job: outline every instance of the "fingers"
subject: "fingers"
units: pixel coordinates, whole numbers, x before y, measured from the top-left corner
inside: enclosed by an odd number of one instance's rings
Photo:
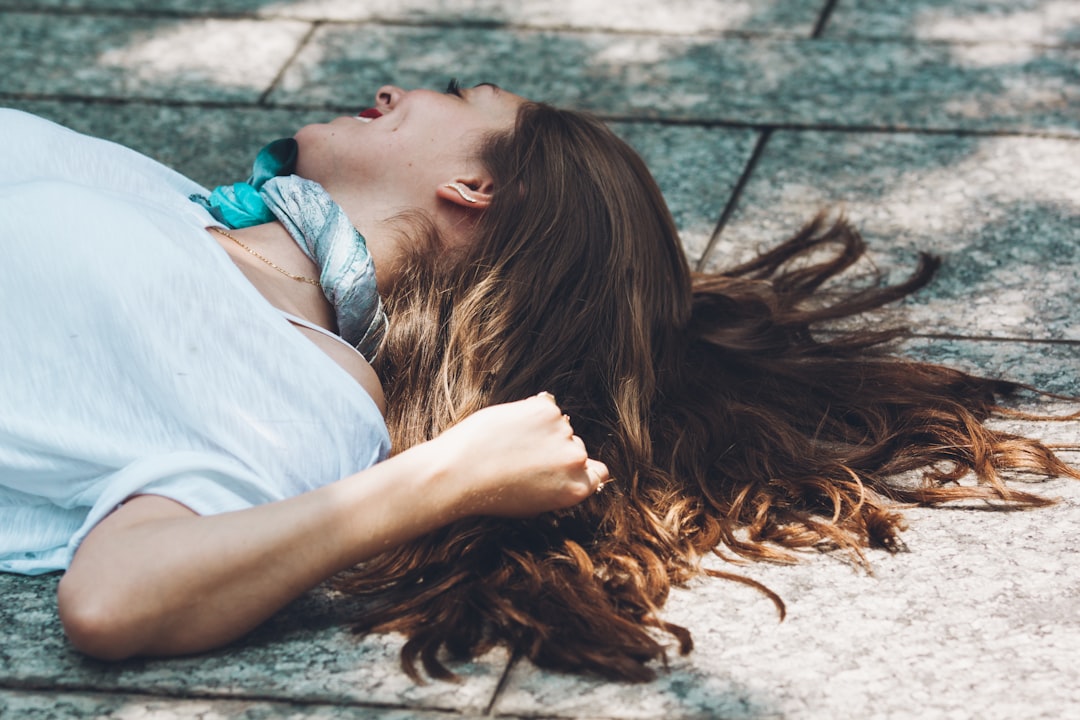
[[[600,493],[603,487],[612,481],[608,468],[603,462],[589,458],[586,461],[586,473],[590,481],[591,493]]]
[[[569,416],[563,413],[554,396],[549,392],[543,391],[525,401],[530,402],[539,402],[538,408],[543,408],[543,416],[547,418],[556,418],[560,415],[569,424]]]
[[[585,444],[581,437],[574,433],[570,416],[564,413],[561,418],[569,434],[570,439],[581,451],[585,457],[585,469],[589,482],[590,494],[601,492],[606,485],[613,481],[606,465],[602,462],[589,457]],[[547,400],[557,409],[561,410],[554,395],[546,391],[542,391],[535,396]]]
[[[569,414],[561,413],[561,409],[552,393],[543,390],[534,397],[550,402],[553,409],[561,414],[561,418],[566,428],[568,437],[574,435]]]

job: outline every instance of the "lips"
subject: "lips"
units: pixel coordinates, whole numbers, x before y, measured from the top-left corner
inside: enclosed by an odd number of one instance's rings
[[[382,113],[378,110],[374,108],[370,108],[362,111],[355,117],[364,122],[370,122],[375,119],[382,117]]]

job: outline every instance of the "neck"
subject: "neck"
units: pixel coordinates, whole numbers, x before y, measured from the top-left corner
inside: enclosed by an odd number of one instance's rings
[[[398,276],[398,270],[403,259],[400,247],[403,242],[411,244],[409,237],[426,235],[426,229],[411,218],[418,216],[428,219],[436,230],[441,247],[456,248],[468,243],[475,234],[476,213],[438,199],[435,193],[425,196],[415,193],[406,198],[384,195],[377,192],[368,192],[363,195],[331,192],[332,197],[344,211],[353,225],[363,234],[375,265],[379,292],[384,298]]]
[[[417,211],[427,213],[429,209],[416,207],[379,194],[369,194],[362,198],[347,196],[343,198],[331,193],[332,197],[343,209],[353,226],[359,229],[365,240],[375,266],[378,291],[384,298],[397,277],[396,269],[400,259],[399,244],[403,236],[408,234],[408,228],[402,225],[408,221],[401,219],[404,214]]]
[[[269,265],[219,233],[211,231],[212,235],[246,277],[267,301],[280,310],[296,315],[331,331],[336,331],[334,310],[324,296],[320,288],[286,277]],[[277,265],[296,275],[314,278],[319,278],[320,268],[306,256],[280,223],[274,222],[230,231],[230,234]]]

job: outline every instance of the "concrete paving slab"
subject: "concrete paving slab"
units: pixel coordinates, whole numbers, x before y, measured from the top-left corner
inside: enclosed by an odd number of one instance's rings
[[[908,40],[982,43],[992,41],[1022,44],[1055,45],[1080,45],[1080,5],[1072,0],[846,0],[838,3],[825,28],[823,37],[899,38]],[[1019,58],[1026,52],[1022,47],[1014,50]]]
[[[448,715],[434,711],[406,710],[352,706],[346,704],[282,703],[260,700],[180,699],[146,695],[0,690],[0,717],[22,720],[61,720],[101,718],[112,718],[116,720],[270,720],[395,720],[444,720],[448,717],[464,720],[479,719],[482,715]]]
[[[47,688],[78,693],[91,689],[96,692],[144,694],[201,698],[248,699],[302,703],[355,705],[481,713],[489,706],[509,658],[507,650],[497,648],[476,661],[449,665],[461,674],[461,683],[439,682],[418,685],[400,669],[399,654],[403,639],[396,635],[380,634],[357,639],[349,629],[349,619],[359,611],[356,603],[317,589],[295,602],[249,636],[228,648],[187,658],[135,660],[117,663],[96,662],[74,651],[65,641],[55,609],[56,576],[28,577],[0,574],[0,627],[4,628],[4,642],[0,644],[0,688]]]
[[[771,603],[753,589],[705,578],[673,593],[664,618],[690,628],[697,647],[688,657],[678,657],[673,648],[669,664],[652,683],[630,685],[543,673],[527,662],[516,663],[493,709],[498,713],[560,717],[646,718],[948,718],[1065,718],[1080,700],[1080,689],[1075,682],[1075,648],[1080,640],[1080,567],[1068,560],[1080,511],[1080,481],[1017,475],[1013,486],[1060,501],[1047,509],[994,513],[984,503],[967,503],[946,508],[904,510],[909,527],[902,536],[910,552],[867,551],[869,573],[840,553],[804,553],[795,566],[755,563],[740,566],[710,561],[712,567],[741,573],[777,591],[787,604],[787,619],[780,623]],[[1052,377],[1048,389],[1075,393],[1078,387],[1075,360],[1078,349],[1035,343],[921,339],[905,342],[900,349],[911,356],[1035,384]],[[1080,462],[1080,421],[1041,422],[998,419],[992,423],[1000,429],[1072,446],[1061,454],[1068,462]],[[1061,415],[1078,411],[1078,401],[1029,400],[1018,407]]]
[[[949,45],[876,42],[620,35],[594,32],[572,33],[464,28],[415,28],[343,24],[321,26],[269,96],[272,104],[353,106],[367,97],[359,90],[390,82],[406,86],[436,86],[455,74],[467,82],[492,81],[524,95],[597,112],[607,116],[750,124],[1014,131],[1080,136],[1080,48],[1033,48],[1024,63],[998,57],[999,45],[964,46],[962,54]]]
[[[741,259],[785,237],[825,206],[839,206],[868,239],[876,262],[889,280],[897,281],[913,267],[917,250],[929,251],[943,257],[943,267],[933,284],[905,303],[897,320],[914,325],[921,332],[1051,339],[1080,339],[1075,317],[1080,298],[1080,142],[1039,138],[907,134],[779,132],[771,136],[731,219],[708,258],[713,269]]]
[[[161,13],[192,15],[244,14],[267,18],[288,17],[314,20],[379,22],[444,25],[448,23],[496,26],[522,26],[566,30],[596,29],[655,34],[697,34],[746,33],[809,37],[826,2],[822,0],[679,0],[663,3],[647,0],[527,0],[511,3],[500,0],[287,0],[0,0],[0,8],[31,10],[51,9]]]
[[[495,706],[495,712],[552,717],[665,718],[923,718],[1064,718],[1080,704],[1080,688],[1075,681],[1075,649],[1080,639],[1080,571],[1070,558],[1075,525],[1080,519],[1080,482],[1055,480],[1032,488],[1063,500],[1045,510],[1003,513],[972,509],[910,510],[906,514],[911,528],[903,535],[911,552],[890,556],[883,551],[868,552],[873,574],[863,573],[835,554],[811,555],[796,566],[754,564],[741,571],[778,592],[787,604],[787,619],[779,623],[771,603],[751,589],[720,581],[702,581],[672,596],[665,617],[692,630],[697,648],[687,657],[672,657],[670,669],[649,684],[627,685],[540,673],[529,664],[517,664]]]
[[[0,93],[14,95],[128,98],[153,98],[170,101],[255,102],[268,88],[309,31],[309,23],[286,20],[263,21],[192,18],[184,19],[125,16],[0,12],[0,32],[5,37],[0,49]]]

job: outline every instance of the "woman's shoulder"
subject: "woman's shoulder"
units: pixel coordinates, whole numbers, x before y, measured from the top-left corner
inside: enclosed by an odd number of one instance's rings
[[[83,134],[47,119],[18,110],[0,108],[0,135],[7,141],[0,146],[0,167],[4,168],[0,184],[12,184],[43,179],[56,179],[105,190],[131,193],[137,195],[177,195],[185,200],[189,195],[206,191],[202,186],[163,164],[126,146],[106,139]]]
[[[6,132],[10,131],[29,132],[73,132],[50,120],[18,109],[5,107],[0,109],[0,127]]]

